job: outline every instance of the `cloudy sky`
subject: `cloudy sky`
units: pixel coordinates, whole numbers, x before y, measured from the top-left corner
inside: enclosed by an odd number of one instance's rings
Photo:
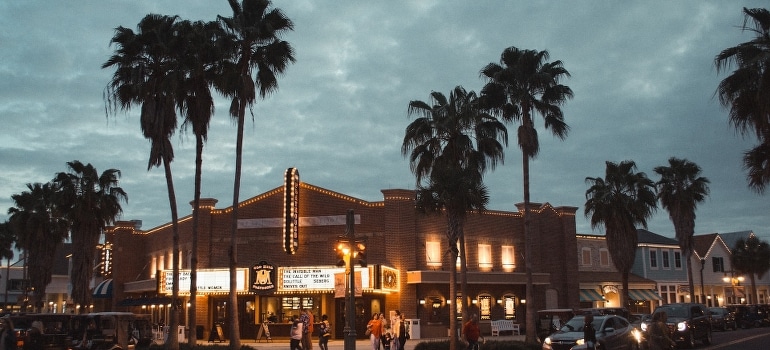
[[[295,47],[297,60],[280,80],[279,91],[254,106],[254,118],[246,123],[241,200],[280,186],[287,167],[298,167],[302,181],[370,201],[382,200],[381,189],[415,187],[407,160],[400,153],[410,99],[428,101],[431,90],[447,93],[457,85],[479,92],[484,83],[478,72],[486,63],[497,62],[506,46],[549,51],[551,60],[561,60],[572,77],[566,81],[576,96],[562,108],[571,132],[564,142],[550,136],[538,118],[542,153],[531,165],[532,201],[578,207],[577,232],[597,234],[583,215],[587,177],[603,176],[606,161],[632,160],[655,181],[658,177],[652,170],[674,156],[698,163],[711,181],[711,196],[697,208],[696,234],[750,230],[770,241],[770,194],[761,196],[748,189],[740,157],[756,141],[737,134],[727,122],[727,114],[714,97],[715,86],[727,75],[717,73],[712,62],[718,51],[753,38],[738,28],[743,22],[742,7],[767,7],[764,1],[376,1],[279,1],[273,2],[294,21],[295,30],[284,37]],[[24,191],[28,182],[48,182],[72,160],[93,164],[99,171],[114,167],[122,171],[121,185],[129,196],[122,219],[143,221],[145,230],[171,220],[163,169],[146,170],[150,144],[141,135],[137,109],[106,117],[103,91],[113,71],[100,68],[116,47],[108,45],[117,26],[133,28],[148,13],[175,15],[192,20],[212,20],[232,14],[226,0],[108,1],[2,1],[0,5],[0,218],[5,221],[12,195]],[[202,196],[219,199],[219,208],[231,205],[235,154],[235,126],[227,112],[228,102],[219,96],[205,151]],[[523,201],[520,153],[512,137],[504,163],[484,178],[491,192],[490,210],[515,210],[515,203]],[[173,139],[176,157],[172,166],[181,215],[188,215],[193,194],[194,138],[187,132],[178,132]],[[673,238],[673,226],[662,208],[649,223],[649,230]]]

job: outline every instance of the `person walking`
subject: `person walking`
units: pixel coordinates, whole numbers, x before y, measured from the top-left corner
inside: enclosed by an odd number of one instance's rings
[[[367,325],[367,331],[369,335],[372,347],[372,350],[379,350],[380,346],[380,339],[383,333],[383,325],[380,319],[380,313],[373,313],[372,318]]]
[[[325,314],[321,316],[321,321],[319,327],[319,344],[320,350],[328,350],[328,341],[331,335],[330,325],[328,321],[328,316]]]
[[[0,350],[17,350],[17,342],[14,327],[10,317],[6,315],[0,319]]]
[[[462,332],[468,344],[467,350],[478,350],[478,340],[480,336],[480,331],[477,320],[477,315],[473,314],[470,319],[463,327]]]
[[[297,316],[298,315],[292,315],[292,326],[290,332],[290,350],[303,350],[301,346],[301,342],[303,338],[303,332],[304,326]]]
[[[584,340],[587,350],[596,350],[596,331],[593,322],[594,318],[592,314],[587,314],[584,318],[584,325],[583,329],[584,335]]]
[[[309,346],[310,340],[309,327],[310,329],[310,318],[307,308],[306,310],[303,306],[300,310],[299,321],[302,325],[302,330],[301,345],[303,350],[310,350]]]
[[[654,314],[653,315],[652,321],[647,330],[649,335],[648,340],[648,350],[665,350],[673,348],[676,344],[670,336],[670,333],[667,324],[667,313],[662,311]]]

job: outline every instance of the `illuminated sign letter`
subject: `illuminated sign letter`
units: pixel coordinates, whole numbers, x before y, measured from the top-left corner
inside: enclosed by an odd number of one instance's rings
[[[284,244],[284,250],[289,254],[295,254],[298,247],[299,197],[299,174],[297,168],[288,168],[285,173],[284,196],[284,228],[283,232]]]

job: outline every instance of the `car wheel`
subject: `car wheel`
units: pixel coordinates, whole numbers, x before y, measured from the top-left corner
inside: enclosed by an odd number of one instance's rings
[[[712,342],[712,333],[710,329],[708,329],[707,332],[706,336],[702,341],[704,345],[710,345]]]
[[[685,344],[687,348],[694,348],[695,346],[695,337],[692,330],[690,330]]]

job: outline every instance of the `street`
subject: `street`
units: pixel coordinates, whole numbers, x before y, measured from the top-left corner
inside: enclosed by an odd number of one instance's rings
[[[761,350],[765,350],[770,348],[770,328],[766,327],[760,327],[762,328],[740,329],[733,331],[724,331],[726,332],[717,331],[713,332],[712,336],[713,344],[708,346],[697,345],[696,349],[712,350],[721,349]]]

